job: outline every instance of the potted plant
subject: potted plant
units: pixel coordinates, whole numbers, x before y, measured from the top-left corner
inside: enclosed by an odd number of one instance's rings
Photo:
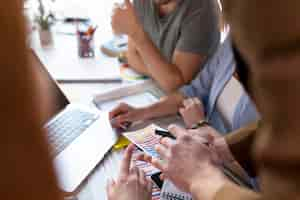
[[[45,8],[44,4],[42,0],[38,0],[38,12],[36,16],[35,17],[35,21],[38,25],[39,34],[40,38],[41,45],[44,46],[50,45],[53,43],[53,39],[51,30],[51,26],[54,24],[54,20],[55,20],[54,16],[51,12],[47,12]]]

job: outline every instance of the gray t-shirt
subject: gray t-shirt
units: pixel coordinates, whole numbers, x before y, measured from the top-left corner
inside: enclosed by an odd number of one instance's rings
[[[220,38],[220,33],[218,25],[218,17],[216,0],[178,0],[179,2],[175,10],[163,18],[159,17],[158,10],[155,5],[153,0],[134,0],[134,6],[137,12],[139,18],[145,30],[153,42],[160,50],[166,59],[170,62],[172,61],[172,57],[175,49],[186,52],[200,54],[208,57],[214,52],[219,44]]]

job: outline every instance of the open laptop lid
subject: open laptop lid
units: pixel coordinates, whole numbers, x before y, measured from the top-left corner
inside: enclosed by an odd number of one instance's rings
[[[53,117],[58,113],[64,109],[70,102],[67,98],[65,94],[63,92],[59,87],[56,81],[55,81],[36,55],[33,50],[28,51],[29,61],[30,61],[32,66],[33,66],[37,76],[39,87],[39,89],[43,91],[43,95],[46,95],[45,99],[44,96],[42,100],[42,101],[46,101],[47,100],[48,102],[41,102],[41,106],[47,104],[52,107],[46,111],[49,111],[44,115],[43,116],[42,122],[45,124]]]

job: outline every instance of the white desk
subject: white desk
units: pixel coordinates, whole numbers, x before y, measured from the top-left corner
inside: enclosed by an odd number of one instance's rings
[[[44,63],[49,72],[56,78],[65,78],[62,76],[69,76],[73,74],[80,74],[80,76],[88,76],[96,78],[107,76],[108,77],[118,71],[118,66],[113,64],[116,60],[107,57],[100,52],[100,43],[104,42],[112,37],[109,18],[114,1],[103,1],[87,0],[85,1],[72,0],[58,1],[64,6],[67,2],[70,10],[72,10],[72,6],[78,4],[86,6],[80,8],[83,10],[87,10],[91,17],[99,26],[96,36],[95,50],[96,54],[95,58],[87,59],[79,59],[77,52],[77,42],[75,36],[56,34],[54,36],[54,46],[46,48],[42,48],[40,45],[37,34],[33,35],[33,48],[39,52],[38,55],[46,57]],[[107,180],[117,176],[122,156],[122,151],[117,152],[110,152],[106,157],[95,169],[92,173],[81,186],[76,196],[78,200],[106,200],[106,191],[105,191]],[[72,102],[84,102],[89,103],[94,94],[104,93],[110,90],[118,88],[128,84],[126,83],[115,83],[79,84],[75,83],[69,84],[60,84],[61,88]]]
[[[92,173],[81,186],[78,192],[75,197],[79,200],[106,200],[106,190],[105,192],[106,184],[108,179],[115,178],[118,174],[120,163],[122,156],[122,151],[118,152],[110,152],[107,156],[96,168]],[[90,103],[92,98],[95,94],[105,93],[106,92],[129,84],[125,82],[126,83],[108,83],[86,84],[82,83],[80,84],[74,83],[64,84],[60,84],[61,88],[67,96],[69,100],[73,102]],[[59,64],[64,65],[65,61],[63,59],[59,54],[63,49],[63,45],[59,43],[54,47],[45,50],[44,54],[56,54],[49,63],[44,63],[46,67],[50,72],[51,74],[59,72],[61,68],[56,66]],[[81,63],[79,60],[77,67],[81,67],[81,70],[89,70],[88,66],[83,65],[87,60],[83,60]],[[58,37],[65,37],[60,35],[56,35],[56,42],[61,39],[64,40],[64,39]],[[66,73],[69,69],[72,73],[72,66],[66,66],[68,67]],[[105,58],[103,55],[103,59],[102,63],[106,63]],[[100,63],[100,65],[94,67],[102,67]],[[69,56],[72,58],[74,55]],[[104,65],[103,68],[107,66]]]

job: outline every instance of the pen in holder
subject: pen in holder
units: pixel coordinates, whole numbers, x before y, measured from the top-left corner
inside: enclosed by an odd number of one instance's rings
[[[93,28],[94,27],[89,27],[87,31],[81,31],[77,30],[78,49],[78,53],[79,57],[84,58],[94,57],[95,56],[94,47],[94,34],[95,32],[97,27]]]

